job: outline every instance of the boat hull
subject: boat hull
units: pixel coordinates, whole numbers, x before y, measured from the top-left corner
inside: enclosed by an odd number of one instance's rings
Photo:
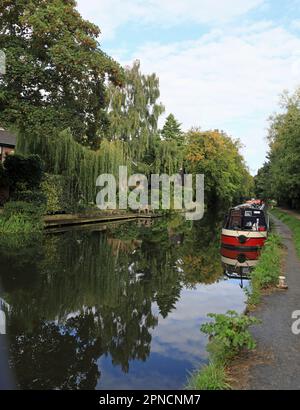
[[[221,240],[222,247],[238,251],[253,251],[261,249],[264,245],[267,238],[267,231],[243,231],[224,229],[223,227],[222,231]]]

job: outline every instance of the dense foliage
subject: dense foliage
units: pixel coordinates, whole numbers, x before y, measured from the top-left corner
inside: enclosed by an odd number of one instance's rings
[[[14,154],[6,157],[4,164],[5,173],[7,177],[11,190],[14,191],[18,189],[21,190],[31,190],[38,189],[40,185],[43,175],[43,165],[41,159],[38,155],[29,155],[27,156]]]
[[[239,151],[239,142],[235,142],[228,136],[222,132],[216,131],[212,131],[202,132],[197,129],[193,129],[186,135],[187,141],[185,163],[185,170],[192,173],[205,174],[205,193],[206,203],[210,205],[219,202],[231,202],[240,200],[251,195],[253,182],[242,157]]]
[[[70,127],[77,140],[97,148],[107,122],[105,115],[106,97],[105,82],[107,78],[114,84],[120,84],[122,80],[122,71],[119,65],[102,51],[97,40],[101,29],[82,18],[76,8],[76,0],[55,0],[51,1],[31,0],[3,0],[0,5],[0,49],[5,50],[7,66],[6,75],[0,79],[0,120],[5,126],[15,124],[23,131],[39,134],[48,133],[52,130],[58,131]]]
[[[80,17],[74,0],[30,1],[20,0],[16,2],[5,0],[0,4],[0,48],[5,51],[7,59],[7,74],[0,78],[0,126],[14,129],[18,136],[17,153],[26,155],[35,154],[39,155],[48,174],[61,176],[70,184],[65,188],[69,193],[68,200],[74,205],[95,203],[97,178],[102,172],[117,175],[119,165],[127,165],[130,173],[142,173],[148,176],[152,173],[166,173],[170,175],[185,171],[191,173],[204,173],[206,178],[206,203],[239,201],[242,197],[250,195],[252,181],[239,151],[239,145],[223,133],[190,131],[186,136],[181,129],[181,125],[171,113],[160,131],[158,127],[159,119],[165,109],[160,100],[159,79],[155,73],[148,75],[142,74],[138,59],[131,67],[122,68],[102,51],[97,40],[101,29]],[[44,182],[44,188],[53,194],[53,187]],[[16,161],[17,156],[13,156],[7,163]],[[40,185],[40,178],[36,175],[36,184]],[[59,194],[54,201],[57,207]],[[33,189],[26,186],[25,191]],[[49,210],[54,207],[48,203]]]
[[[43,229],[43,225],[41,217],[44,211],[43,207],[39,207],[34,203],[30,203],[22,201],[16,201],[12,202],[7,202],[4,207],[3,214],[0,215],[0,234],[24,234],[35,233],[39,232]]]
[[[206,323],[201,326],[201,331],[214,338],[214,341],[221,343],[228,354],[235,353],[245,347],[249,349],[255,348],[255,342],[252,335],[248,331],[249,326],[259,322],[256,318],[245,315],[240,315],[234,311],[228,311],[226,315],[222,314],[210,314],[207,316],[215,320],[212,322]]]
[[[270,121],[269,136],[269,144],[270,148],[268,157],[268,161],[259,171],[255,179],[256,191],[263,198],[277,200],[279,204],[293,208],[300,209],[300,88],[292,95],[284,94],[281,103],[281,112],[271,117]]]
[[[20,135],[18,139],[18,150],[25,153],[36,152],[43,158],[46,172],[57,175],[62,175],[74,179],[74,183],[70,186],[71,194],[77,201],[81,198],[86,203],[95,201],[96,193],[96,179],[102,173],[111,173],[117,176],[119,165],[128,165],[130,170],[130,164],[128,160],[127,146],[121,141],[112,141],[102,140],[99,151],[95,151],[83,146],[74,140],[70,130],[65,130],[55,136],[40,137]]]
[[[169,114],[169,115],[166,119],[166,121],[161,132],[162,138],[166,141],[175,141],[177,145],[182,146],[184,141],[184,134],[181,129],[181,125],[176,119],[173,114]]]
[[[230,380],[228,376],[226,367],[231,359],[237,355],[243,349],[247,349],[251,350],[255,348],[256,344],[254,339],[248,329],[252,325],[260,323],[257,318],[238,313],[234,311],[229,311],[225,314],[208,314],[208,316],[214,320],[201,325],[201,331],[210,337],[207,349],[210,354],[210,363],[192,375],[187,386],[189,389],[200,390],[227,390],[231,388],[230,384]]]

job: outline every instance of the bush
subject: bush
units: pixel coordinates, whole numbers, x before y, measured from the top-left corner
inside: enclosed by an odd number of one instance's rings
[[[201,331],[212,337],[212,343],[216,343],[223,347],[223,351],[214,352],[218,359],[222,355],[226,360],[226,357],[238,353],[242,348],[246,348],[250,350],[255,348],[255,342],[252,336],[248,330],[249,326],[259,323],[257,318],[245,315],[241,315],[234,311],[228,311],[227,314],[209,314],[208,317],[214,318],[214,322],[206,323],[201,326]]]
[[[22,190],[27,189],[27,190],[38,189],[40,185],[43,175],[43,164],[41,158],[37,155],[31,155],[27,156],[14,154],[7,156],[4,162],[4,166],[9,182],[10,186],[13,191],[22,185]]]
[[[78,203],[78,195],[77,186],[73,178],[61,175],[55,175],[45,174],[45,175],[41,184],[41,188],[42,192],[46,198],[46,209],[48,213],[67,212],[74,212],[80,210],[80,206]]]
[[[64,205],[62,202],[63,192],[63,181],[61,176],[57,175],[50,175],[46,174],[42,182],[41,187],[42,192],[46,198],[46,211],[49,213],[53,213],[63,209]]]
[[[14,215],[23,215],[29,218],[41,217],[42,214],[43,216],[44,211],[44,207],[37,207],[34,203],[30,203],[22,201],[10,201],[5,204],[4,209],[3,216],[6,220],[7,219]]]
[[[2,164],[2,162],[0,162],[0,188],[2,187],[6,187],[8,184],[8,179],[4,168]]]
[[[44,193],[40,191],[22,190],[24,191],[18,191],[13,195],[13,199],[16,201],[27,202],[31,203],[38,207],[45,206],[47,202],[47,199]]]
[[[44,207],[38,207],[34,204],[20,201],[14,202],[7,202],[4,207],[4,211],[0,219],[0,234],[15,233],[27,233],[40,232],[43,228],[42,216],[44,211]]]
[[[241,349],[246,348],[250,350],[255,348],[256,344],[252,336],[248,330],[249,326],[260,323],[257,318],[241,314],[241,315],[234,311],[228,311],[227,314],[209,314],[208,316],[214,319],[214,322],[205,323],[201,327],[201,331],[210,336],[210,340],[208,344],[207,349],[210,354],[210,364],[204,367],[192,375],[189,381],[187,388],[202,390],[225,390],[230,388],[229,381],[226,374],[226,366],[229,360],[239,353]]]

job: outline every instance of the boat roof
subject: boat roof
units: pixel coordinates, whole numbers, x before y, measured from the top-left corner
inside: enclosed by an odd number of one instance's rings
[[[264,210],[265,208],[265,204],[260,202],[261,201],[249,201],[243,204],[238,205],[230,209],[233,209],[231,210],[245,209],[260,210]]]

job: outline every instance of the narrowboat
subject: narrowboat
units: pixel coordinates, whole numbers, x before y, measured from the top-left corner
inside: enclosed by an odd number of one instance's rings
[[[242,204],[230,209],[228,214],[225,218],[224,224],[222,229],[221,242],[222,248],[239,252],[253,252],[258,251],[263,247],[268,235],[269,227],[269,220],[265,204],[257,200],[253,200],[243,204]]]

